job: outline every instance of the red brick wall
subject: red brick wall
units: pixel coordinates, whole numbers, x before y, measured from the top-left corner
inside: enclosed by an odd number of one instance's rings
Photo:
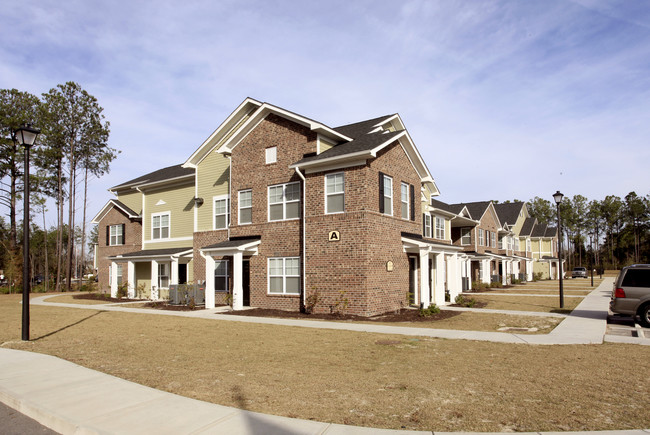
[[[142,227],[140,222],[132,220],[118,209],[114,207],[102,218],[98,225],[98,248],[97,252],[98,284],[100,291],[110,291],[109,284],[109,268],[111,263],[107,257],[138,251],[142,249]],[[120,224],[125,224],[124,237],[125,245],[108,246],[106,238],[106,227],[110,225],[117,225]],[[126,264],[123,267],[123,280],[126,281]]]

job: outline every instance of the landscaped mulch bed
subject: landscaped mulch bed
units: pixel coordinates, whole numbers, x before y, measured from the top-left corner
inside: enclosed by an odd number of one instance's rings
[[[130,299],[112,298],[109,294],[101,293],[85,293],[83,294],[73,295],[73,299],[90,300],[97,300],[117,303],[124,302],[137,302],[141,301],[142,302],[146,301],[146,299]]]
[[[74,299],[96,300],[119,303],[132,302],[142,302],[144,303],[143,307],[173,311],[191,311],[204,309],[204,306],[196,306],[192,308],[185,305],[171,305],[164,301],[152,302],[147,299],[128,299],[114,298],[102,293],[89,293],[85,294],[73,295]]]
[[[419,310],[415,309],[402,309],[396,312],[370,317],[366,317],[354,315],[338,313],[321,313],[307,314],[298,312],[270,309],[255,308],[247,310],[225,312],[219,314],[260,317],[289,318],[293,319],[343,321],[360,322],[430,322],[454,317],[460,314],[460,312],[450,311],[442,311],[437,314],[429,316],[420,316]]]
[[[194,311],[201,310],[205,309],[204,306],[197,306],[191,307],[187,305],[172,305],[162,301],[158,301],[154,302],[148,302],[144,304],[143,308],[149,308],[165,310],[172,311]]]

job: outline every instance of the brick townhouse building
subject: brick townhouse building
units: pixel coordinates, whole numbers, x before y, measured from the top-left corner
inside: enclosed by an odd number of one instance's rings
[[[97,260],[100,287],[116,294],[119,285],[126,285],[130,295],[138,294],[153,299],[168,298],[169,286],[188,282],[199,283],[205,290],[205,305],[209,309],[230,299],[235,310],[248,306],[293,310],[312,306],[315,312],[343,311],[368,317],[410,305],[427,306],[432,303],[443,305],[461,292],[469,272],[465,266],[469,256],[453,236],[459,227],[478,224],[465,207],[439,208],[432,199],[439,195],[438,187],[398,114],[389,115],[334,128],[276,106],[247,97],[183,163],[146,174],[109,189],[114,195],[92,221],[100,227]]]

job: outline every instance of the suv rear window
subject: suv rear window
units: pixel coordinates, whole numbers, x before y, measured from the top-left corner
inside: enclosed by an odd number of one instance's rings
[[[650,269],[628,269],[623,279],[622,286],[627,287],[650,287]]]

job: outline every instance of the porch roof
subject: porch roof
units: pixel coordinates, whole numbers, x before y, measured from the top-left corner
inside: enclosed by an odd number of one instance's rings
[[[261,236],[252,236],[250,237],[235,238],[204,247],[200,249],[203,253],[210,253],[217,252],[225,254],[239,251],[244,252],[249,250],[256,251],[258,246],[261,242]]]
[[[191,247],[184,247],[180,248],[172,248],[160,249],[144,250],[127,253],[109,257],[108,258],[112,260],[121,259],[134,259],[143,261],[149,259],[167,258],[191,255],[193,248]]]

